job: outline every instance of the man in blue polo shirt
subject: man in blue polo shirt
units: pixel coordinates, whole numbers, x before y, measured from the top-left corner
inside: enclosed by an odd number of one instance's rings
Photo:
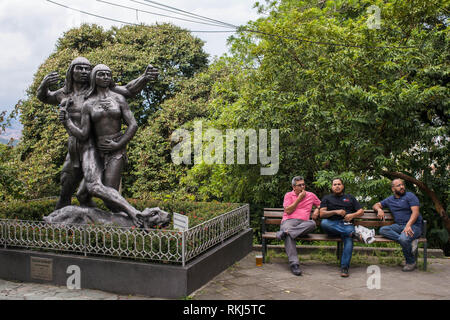
[[[373,205],[373,209],[378,212],[377,217],[384,220],[384,212],[382,208],[389,208],[393,215],[395,223],[388,226],[384,226],[380,228],[380,234],[386,238],[399,242],[401,246],[406,262],[403,271],[413,271],[416,267],[416,263],[414,253],[417,249],[418,239],[422,233],[422,224],[423,220],[419,211],[420,204],[418,199],[412,192],[406,192],[403,179],[394,179],[391,184],[393,195]]]

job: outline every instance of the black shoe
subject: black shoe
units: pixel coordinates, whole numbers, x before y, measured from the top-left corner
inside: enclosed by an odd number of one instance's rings
[[[343,268],[341,268],[341,277],[348,277],[349,275],[349,271],[347,267]]]
[[[287,235],[288,234],[284,231],[279,231],[277,232],[276,233],[276,238],[279,240],[285,240],[285,239]]]
[[[295,265],[291,265],[291,271],[294,275],[299,276],[303,275],[302,274],[302,272],[298,264],[293,264]]]

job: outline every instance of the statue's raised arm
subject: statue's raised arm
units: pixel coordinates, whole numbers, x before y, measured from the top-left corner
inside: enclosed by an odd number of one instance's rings
[[[124,86],[115,86],[111,89],[113,91],[124,96],[124,97],[129,98],[135,96],[140,92],[141,92],[148,81],[154,81],[158,78],[159,74],[159,70],[150,64],[146,68],[144,74],[133,80]]]
[[[43,79],[37,90],[37,98],[41,101],[48,104],[57,105],[64,99],[62,89],[55,91],[50,91],[49,87],[55,85],[59,82],[59,76],[57,72],[53,72],[46,75]]]

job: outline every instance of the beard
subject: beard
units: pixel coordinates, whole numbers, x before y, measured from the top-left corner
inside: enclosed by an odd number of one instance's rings
[[[405,194],[406,192],[406,190],[402,190],[398,191],[394,191],[394,192],[396,195],[401,196]]]

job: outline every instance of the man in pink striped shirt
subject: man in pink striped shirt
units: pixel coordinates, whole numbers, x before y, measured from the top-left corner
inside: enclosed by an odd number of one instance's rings
[[[291,271],[295,275],[300,276],[302,272],[299,266],[299,262],[295,238],[311,232],[315,229],[316,225],[315,220],[317,220],[319,216],[319,211],[320,201],[314,193],[305,191],[305,185],[304,178],[300,176],[296,176],[292,180],[293,191],[286,193],[283,201],[284,212],[280,228],[276,235],[277,239],[285,241],[285,249],[288,256]],[[310,219],[310,214],[313,206],[315,206],[315,209]]]

